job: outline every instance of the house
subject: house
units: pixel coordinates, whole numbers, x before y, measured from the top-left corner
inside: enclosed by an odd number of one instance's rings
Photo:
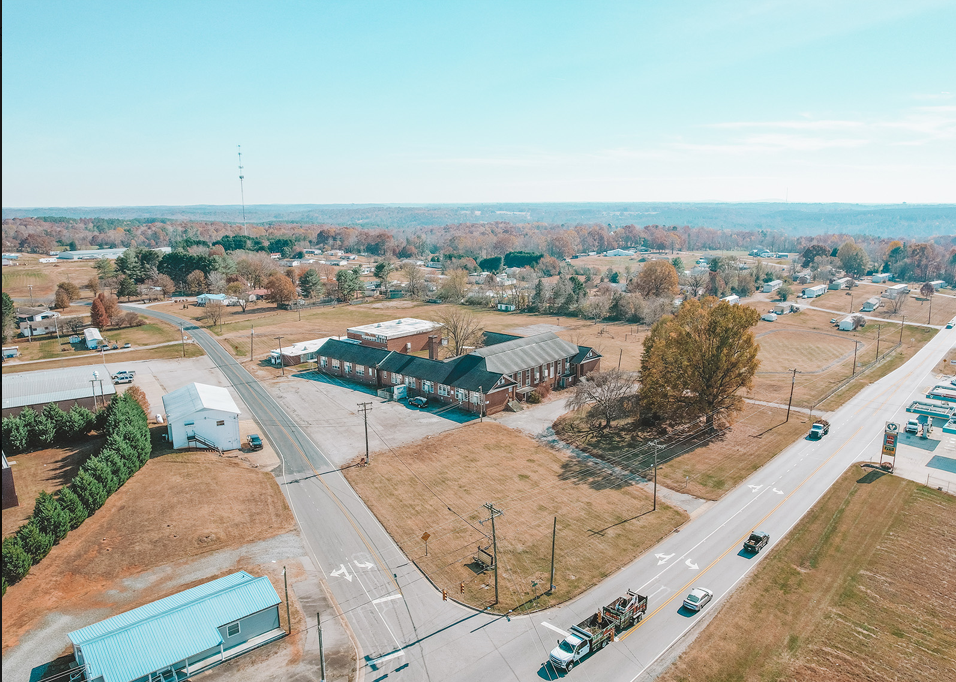
[[[100,332],[97,328],[91,327],[84,330],[84,339],[88,350],[97,350],[105,342]]]
[[[45,264],[52,263],[56,263],[58,259],[59,258],[51,257],[45,257],[47,258],[42,258],[38,259],[38,262],[41,263]]]
[[[782,286],[783,282],[780,280],[774,280],[763,284],[762,293],[771,293],[778,290]]]
[[[823,295],[827,290],[827,284],[821,284],[815,286],[807,287],[803,288],[802,293],[803,298],[815,298]]]
[[[20,332],[22,336],[27,337],[56,332],[57,328],[57,323],[56,318],[60,318],[60,313],[44,307],[19,307],[16,312],[16,316]]]
[[[829,283],[828,288],[830,290],[838,290],[847,289],[851,287],[852,283],[852,279],[848,277],[841,277],[843,278],[836,279]]]
[[[3,359],[7,359],[14,358],[19,356],[19,351],[18,346],[11,346],[9,347],[2,347],[2,355]]]
[[[2,508],[5,509],[19,506],[19,502],[17,497],[13,472],[4,453],[0,453],[2,456]]]
[[[928,283],[933,286],[934,290],[934,291],[938,291],[940,289],[945,287],[945,281],[941,280],[935,280]]]
[[[268,577],[256,577],[241,571],[200,585],[69,633],[77,665],[83,669],[83,679],[93,682],[143,682],[149,680],[183,680],[287,635],[278,622],[280,600]]]
[[[880,299],[875,297],[868,299],[862,304],[861,310],[863,312],[871,312],[875,310],[879,307],[880,303]]]
[[[838,325],[839,331],[852,331],[865,326],[865,319],[862,315],[856,314],[852,314],[845,317],[839,321]]]
[[[110,375],[101,369],[95,370],[89,366],[81,366],[51,370],[35,371],[2,375],[2,417],[18,415],[27,406],[39,412],[49,403],[53,403],[65,411],[69,411],[75,403],[92,411],[105,406],[116,392]]]
[[[599,367],[601,355],[592,348],[577,346],[549,332],[528,337],[486,331],[483,347],[447,360],[437,360],[437,351],[441,342],[437,333],[427,336],[428,358],[398,352],[353,338],[328,340],[318,351],[320,371],[375,387],[390,397],[421,396],[475,413],[492,414],[503,409],[508,402],[531,393],[538,385],[567,386]]]
[[[249,300],[250,301],[264,300],[268,297],[270,293],[268,289],[253,289],[248,292]]]
[[[402,318],[393,320],[354,327],[347,329],[347,338],[355,340],[370,347],[385,349],[391,351],[414,352],[424,350],[427,346],[429,336],[441,328],[441,324],[431,321],[412,318]]]
[[[879,274],[874,274],[871,278],[871,282],[875,284],[880,284],[889,281],[890,277],[890,273],[881,273]]]
[[[906,284],[898,284],[888,288],[887,290],[883,292],[882,297],[887,299],[894,300],[903,295],[907,294],[911,291]]]
[[[196,301],[197,306],[202,307],[206,306],[210,302],[217,301],[227,306],[233,306],[238,304],[238,300],[234,297],[223,294],[217,294],[205,293],[197,296]]]
[[[163,402],[167,424],[167,436],[175,449],[194,447],[209,447],[223,451],[238,449],[241,444],[238,420],[240,411],[228,390],[220,387],[197,383],[193,383],[163,396]]]
[[[795,304],[785,302],[774,305],[772,312],[776,315],[781,315],[785,314],[798,312],[800,311],[799,307]]]
[[[720,301],[728,303],[732,305],[738,305],[740,301],[740,297],[734,294],[721,298]]]

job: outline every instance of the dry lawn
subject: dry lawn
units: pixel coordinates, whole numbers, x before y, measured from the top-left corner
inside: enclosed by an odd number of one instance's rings
[[[69,342],[70,335],[61,333],[59,340],[55,334],[36,337],[31,341],[22,337],[18,337],[10,343],[19,347],[20,357],[11,363],[33,361],[38,359],[69,358],[98,354],[88,350],[81,334],[79,343],[73,344]],[[180,330],[169,324],[158,321],[150,321],[149,323],[134,327],[101,329],[105,339],[110,343],[117,343],[120,347],[127,342],[135,348],[176,341],[180,341]],[[77,310],[77,314],[86,313],[86,321],[89,322],[89,307],[70,309]]]
[[[734,594],[684,654],[659,678],[664,682],[686,682],[724,680],[864,681],[919,680],[956,680],[956,600],[953,589],[953,568],[956,564],[956,499],[918,484],[853,465],[773,552],[765,559],[746,584]]]
[[[82,298],[91,299],[93,294],[85,287],[87,281],[97,273],[94,267],[95,261],[59,261],[55,263],[39,263],[39,255],[21,254],[17,266],[9,266],[3,269],[2,278],[2,289],[22,305],[29,305],[31,294],[29,286],[33,286],[33,299],[37,303],[52,302],[57,283],[64,281],[70,281],[81,288]]]
[[[13,535],[32,513],[37,495],[42,491],[53,493],[70,482],[84,461],[91,455],[99,451],[103,444],[103,438],[87,438],[79,448],[50,448],[16,455],[9,458],[14,477],[19,506],[2,510],[2,534],[4,538]]]
[[[701,431],[678,432],[661,441],[662,446],[658,454],[658,481],[665,487],[709,500],[717,500],[809,430],[807,415],[791,412],[789,422],[785,421],[786,409],[746,404],[731,428],[711,435]],[[591,428],[582,412],[566,414],[554,423],[554,430],[564,441],[636,475],[648,475],[653,466],[653,451],[649,443],[660,434],[639,430],[630,419],[615,422],[609,430]]]
[[[472,560],[478,547],[491,545],[491,523],[479,524],[487,516],[486,503],[493,503],[505,513],[495,520],[498,539],[500,602],[494,610],[534,609],[560,603],[584,591],[646,551],[688,518],[683,512],[659,503],[657,512],[651,512],[651,497],[644,489],[542,445],[516,431],[493,422],[474,423],[403,448],[372,454],[372,466],[346,468],[345,475],[403,550],[439,588],[448,589],[449,596],[476,607],[488,607],[494,603],[494,575],[490,572],[482,574]],[[548,588],[553,518],[557,517],[556,593],[542,597]],[[421,535],[430,533],[427,557]],[[459,595],[459,583],[465,582],[465,595]]]
[[[121,352],[117,351],[107,352],[104,356],[97,352],[69,355],[62,359],[36,363],[20,363],[8,361],[3,364],[2,371],[8,373],[102,364],[104,360],[113,363],[160,359],[174,359],[183,357],[183,349],[178,343],[140,350],[132,349]],[[185,347],[185,358],[201,357],[204,353],[198,345],[187,343]]]
[[[125,486],[107,500],[103,508],[60,543],[22,582],[10,587],[3,599],[3,651],[16,644],[22,635],[36,627],[52,611],[96,609],[116,610],[114,589],[124,579],[161,565],[223,549],[234,548],[293,530],[294,520],[275,479],[269,474],[251,468],[235,460],[226,460],[207,452],[175,453],[152,459]],[[167,595],[144,590],[134,604],[122,603],[124,611]],[[203,582],[217,576],[208,576],[197,582]]]

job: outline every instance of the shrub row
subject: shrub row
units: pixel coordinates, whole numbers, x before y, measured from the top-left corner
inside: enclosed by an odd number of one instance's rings
[[[37,498],[33,514],[14,536],[4,540],[2,546],[2,591],[23,578],[69,531],[77,528],[137,471],[149,460],[151,446],[147,416],[133,395],[126,394],[114,396],[108,408],[103,411],[103,432],[107,438],[103,449],[84,463],[69,485],[62,488],[55,496],[42,491]]]
[[[44,448],[52,445],[68,443],[77,437],[86,435],[95,429],[100,431],[108,411],[102,410],[96,414],[77,404],[67,413],[54,403],[50,403],[39,413],[27,406],[18,416],[2,418],[2,434],[4,451],[13,454],[17,454],[32,448]]]

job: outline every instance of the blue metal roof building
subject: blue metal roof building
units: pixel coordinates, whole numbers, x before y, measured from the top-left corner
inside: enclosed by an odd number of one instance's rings
[[[267,577],[256,578],[245,572],[239,572],[204,584],[113,617],[69,634],[78,665],[84,667],[88,682],[133,682],[157,680],[181,680],[286,635],[279,625],[279,597]]]

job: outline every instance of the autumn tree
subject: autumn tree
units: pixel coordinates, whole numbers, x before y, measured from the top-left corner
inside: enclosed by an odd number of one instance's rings
[[[164,297],[168,297],[174,293],[176,289],[173,280],[167,275],[160,274],[152,280],[152,285],[160,288]]]
[[[226,294],[227,294],[235,299],[244,313],[247,309],[248,305],[253,299],[253,296],[246,285],[239,281],[235,282],[232,282],[226,286]]]
[[[479,346],[481,341],[484,330],[479,319],[469,309],[453,306],[437,316],[436,321],[442,324],[444,337],[448,340],[450,352],[456,357],[464,353],[466,348],[473,348]]]
[[[628,291],[635,292],[647,297],[675,296],[679,291],[677,271],[671,262],[664,260],[655,260],[647,263],[628,284]]]
[[[223,317],[225,310],[225,306],[221,301],[215,300],[211,300],[206,303],[203,312],[203,319],[208,322],[211,327],[213,326],[220,325],[220,332]]]
[[[276,273],[269,278],[265,283],[265,287],[269,292],[269,299],[278,305],[287,305],[296,298],[297,294],[296,288],[293,282],[287,277],[281,274]]]
[[[654,325],[644,342],[641,376],[641,401],[644,408],[660,415],[669,421],[691,421],[704,418],[708,427],[713,429],[716,420],[728,417],[742,408],[743,399],[736,394],[742,389],[751,388],[759,362],[757,357],[759,349],[751,329],[759,321],[759,313],[751,307],[730,304],[709,296],[701,301],[685,300],[675,316],[666,316]]]
[[[810,266],[817,257],[830,257],[831,250],[826,245],[814,244],[807,247],[802,254],[802,266],[805,268]]]
[[[869,258],[864,249],[857,245],[852,241],[846,241],[839,249],[837,253],[837,257],[841,262],[843,270],[849,275],[856,277],[861,277],[866,274],[869,264]]]
[[[80,298],[81,293],[78,286],[69,281],[59,282],[57,286],[57,290],[63,290],[71,302]]]
[[[596,414],[603,420],[605,428],[611,427],[611,421],[624,415],[628,396],[632,395],[637,391],[636,374],[615,369],[602,372],[592,372],[575,385],[566,402],[567,410],[577,410],[589,406],[589,416]]]
[[[186,278],[186,287],[188,292],[194,294],[199,294],[204,292],[206,288],[206,279],[205,275],[202,271],[197,269],[192,271]]]
[[[106,312],[102,299],[98,295],[93,301],[91,307],[91,323],[94,328],[103,329],[109,325],[110,319]]]
[[[438,290],[437,297],[444,301],[450,301],[454,303],[460,303],[467,293],[468,274],[464,269],[456,268],[448,271]]]
[[[60,288],[57,288],[54,296],[54,303],[53,307],[56,309],[65,309],[70,307],[71,303],[69,296],[66,291]]]
[[[94,276],[89,278],[86,285],[90,290],[94,296],[99,293],[100,287],[100,282],[98,277]]]

